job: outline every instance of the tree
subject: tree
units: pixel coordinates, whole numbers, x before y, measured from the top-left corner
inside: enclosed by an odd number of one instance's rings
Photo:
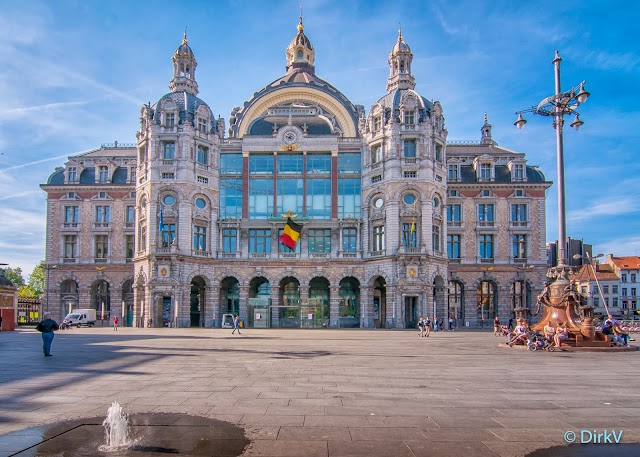
[[[44,261],[40,261],[40,262],[33,270],[29,277],[27,282],[27,286],[34,292],[36,297],[44,293],[45,283],[45,274]]]
[[[23,277],[22,271],[20,267],[13,268],[9,267],[5,267],[4,272],[5,276],[19,289],[26,284]]]

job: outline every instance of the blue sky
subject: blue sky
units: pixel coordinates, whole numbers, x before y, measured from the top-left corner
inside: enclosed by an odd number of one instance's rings
[[[485,111],[493,127],[493,137],[501,146],[527,154],[529,164],[539,165],[549,180],[556,181],[555,136],[550,119],[530,116],[525,130],[514,128],[515,111],[532,106],[554,92],[553,56],[556,48],[561,54],[563,90],[584,81],[592,96],[580,109],[585,124],[578,133],[569,128],[565,136],[568,235],[594,244],[594,251],[619,255],[640,255],[640,166],[636,156],[640,142],[637,85],[640,80],[640,55],[636,22],[640,8],[635,2],[609,1],[355,1],[303,1],[305,32],[316,49],[316,73],[366,109],[385,93],[388,55],[396,39],[398,22],[414,55],[413,71],[420,94],[442,103],[450,140],[479,140]],[[165,95],[172,72],[171,55],[180,43],[185,26],[199,65],[196,74],[202,99],[227,120],[232,108],[284,73],[286,47],[296,32],[299,1],[121,1],[89,2],[84,0],[51,2],[0,0],[0,247],[0,261],[21,267],[27,275],[44,254],[45,194],[38,187],[66,157],[114,141],[134,143],[140,105]],[[557,193],[554,185],[547,197],[547,240],[557,239]]]

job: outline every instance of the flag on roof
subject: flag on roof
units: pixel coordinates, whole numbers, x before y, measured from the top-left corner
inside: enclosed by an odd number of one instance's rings
[[[302,229],[302,225],[294,222],[289,218],[281,236],[279,237],[279,241],[283,244],[291,249],[295,249]]]

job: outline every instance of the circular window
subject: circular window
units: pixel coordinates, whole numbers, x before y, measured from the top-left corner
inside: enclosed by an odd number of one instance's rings
[[[439,206],[440,202],[438,198],[434,196],[433,203],[434,208],[437,208]]]
[[[377,198],[374,202],[375,209],[376,208],[382,208],[384,204],[384,200],[381,198]]]
[[[206,207],[206,201],[202,198],[196,198],[195,203],[196,207],[202,209]]]
[[[146,208],[147,204],[146,198],[145,200],[144,198],[141,202],[141,204],[140,204],[142,208]]]
[[[416,199],[414,195],[412,194],[406,194],[403,199],[404,203],[408,205],[412,205],[415,203]]]
[[[170,206],[174,204],[175,202],[176,201],[174,196],[170,195],[166,195],[163,199],[163,203],[166,205]]]

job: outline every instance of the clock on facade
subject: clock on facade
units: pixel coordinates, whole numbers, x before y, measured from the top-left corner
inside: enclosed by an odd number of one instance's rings
[[[292,130],[289,130],[285,132],[283,136],[284,140],[290,144],[296,142],[297,140],[297,136],[296,132]]]
[[[416,273],[416,270],[414,268],[410,268],[409,270],[409,274],[411,277],[415,277]]]

